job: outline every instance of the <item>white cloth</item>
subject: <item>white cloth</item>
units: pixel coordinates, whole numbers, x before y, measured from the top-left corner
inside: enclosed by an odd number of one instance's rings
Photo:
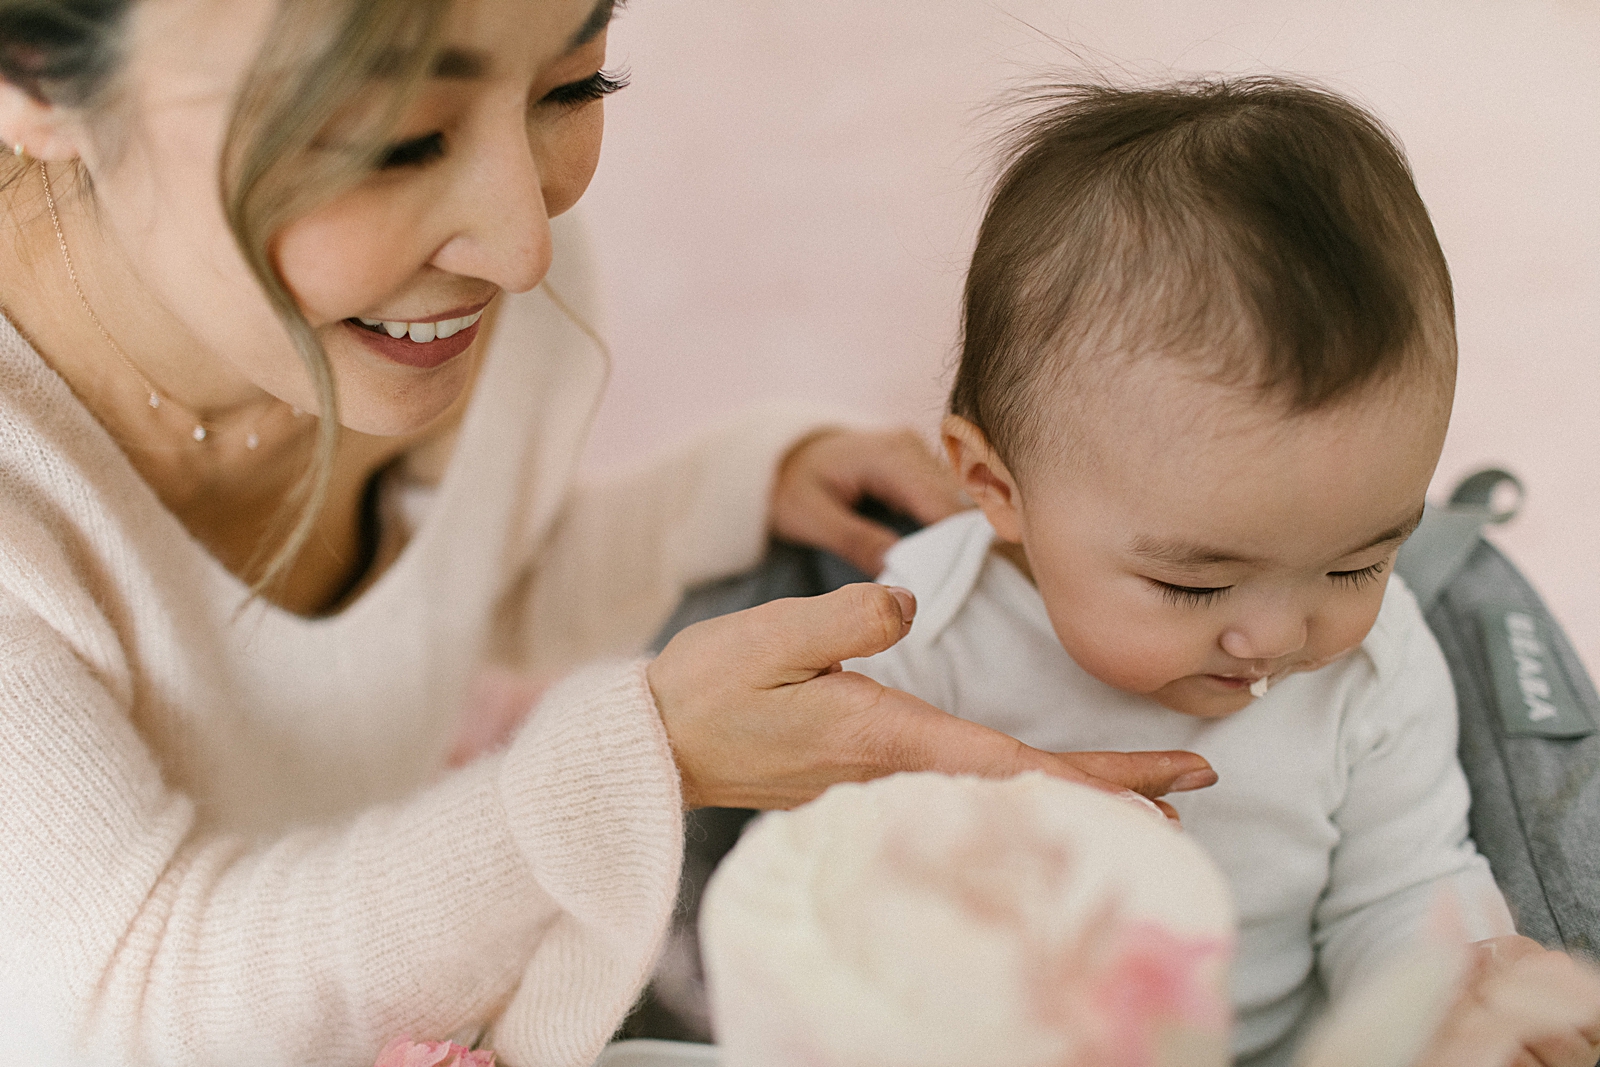
[[[580,483],[573,471],[608,369],[595,344],[544,290],[505,300],[474,395],[429,511],[397,560],[355,603],[329,618],[302,618],[257,601],[240,612],[248,593],[162,505],[101,426],[10,324],[0,319],[0,1047],[27,1064],[309,1067],[366,1063],[398,1033],[433,1039],[497,1020],[491,1042],[508,1066],[588,1067],[645,983],[671,915],[681,858],[681,802],[675,765],[640,664],[615,661],[582,670],[551,690],[506,747],[453,774],[444,769],[469,676],[492,658],[548,677],[601,657],[636,655],[690,584],[753,565],[763,551],[775,461],[818,422],[809,413],[764,411],[630,471]],[[570,300],[581,299],[583,260],[561,220],[551,286]]]
[[[1213,788],[1167,797],[1230,879],[1242,923],[1232,991],[1239,1016],[1235,1054],[1251,1063],[1286,1063],[1302,1025],[1318,1010],[1324,988],[1335,998],[1423,930],[1436,897],[1446,885],[1457,891],[1471,938],[1512,932],[1504,902],[1467,834],[1467,784],[1456,760],[1457,712],[1449,671],[1408,590],[1392,578],[1376,623],[1359,650],[1317,671],[1289,676],[1243,710],[1221,721],[1200,720],[1112,688],[1087,675],[1061,648],[1037,590],[1017,568],[992,549],[995,534],[981,513],[968,511],[906,539],[891,551],[881,581],[908,588],[918,596],[919,612],[911,633],[893,650],[845,665],[967,719],[998,729],[1043,750],[1190,750],[1207,757],[1221,778]]]

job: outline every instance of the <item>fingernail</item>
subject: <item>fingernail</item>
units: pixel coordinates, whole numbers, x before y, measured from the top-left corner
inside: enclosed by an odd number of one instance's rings
[[[1133,804],[1154,814],[1165,823],[1167,817],[1156,804],[1148,798],[1134,791],[1126,790],[1116,795],[1121,799]]]
[[[1185,773],[1173,781],[1170,789],[1177,792],[1188,791],[1208,787],[1217,782],[1218,776],[1213,769],[1203,769]]]
[[[899,604],[903,622],[908,625],[912,623],[916,614],[916,600],[914,594],[902,587],[887,586],[888,591],[893,595]]]

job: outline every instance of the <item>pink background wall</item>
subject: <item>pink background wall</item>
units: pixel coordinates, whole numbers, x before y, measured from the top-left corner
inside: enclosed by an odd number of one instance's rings
[[[989,175],[984,143],[995,124],[983,106],[1043,71],[1086,66],[1152,77],[1204,72],[1278,71],[1314,76],[1374,108],[1403,138],[1456,276],[1462,365],[1456,412],[1435,490],[1482,464],[1502,464],[1525,478],[1530,495],[1521,518],[1496,536],[1551,601],[1593,671],[1600,669],[1600,115],[1600,7],[1585,0],[1056,0],[758,0],[635,0],[613,31],[612,64],[632,67],[636,85],[611,101],[606,158],[585,206],[602,265],[607,332],[617,352],[616,372],[589,460],[607,466],[668,442],[750,400],[791,395],[839,398],[864,411],[907,421],[931,433],[943,402],[964,264]]]

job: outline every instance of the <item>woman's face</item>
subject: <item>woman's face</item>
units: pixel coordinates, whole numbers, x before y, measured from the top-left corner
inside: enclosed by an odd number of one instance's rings
[[[602,130],[603,65],[608,0],[456,0],[445,34],[446,59],[402,121],[387,161],[355,187],[278,234],[270,248],[283,276],[322,341],[335,373],[344,426],[385,436],[419,430],[452,404],[472,380],[477,316],[502,291],[525,292],[541,282],[552,255],[548,219],[572,206],[586,188],[597,162]],[[138,327],[146,338],[128,338],[132,352],[150,351],[150,334],[196,377],[187,398],[197,406],[242,398],[257,387],[309,411],[317,405],[299,357],[227,230],[218,190],[219,161],[235,94],[264,39],[278,0],[142,0],[134,6],[121,89],[105,134],[85,132],[83,155],[93,177],[97,214],[123,277],[116,288],[139,294]]]

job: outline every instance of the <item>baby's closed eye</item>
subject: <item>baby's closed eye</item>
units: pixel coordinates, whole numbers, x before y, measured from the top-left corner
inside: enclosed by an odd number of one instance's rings
[[[1205,606],[1214,602],[1227,593],[1233,586],[1209,587],[1184,586],[1147,578],[1169,603],[1182,606]]]
[[[1370,566],[1354,570],[1329,572],[1328,577],[1334,580],[1337,584],[1346,585],[1353,588],[1360,588],[1370,582],[1375,580],[1383,574],[1388,566],[1388,560],[1383,560]]]

